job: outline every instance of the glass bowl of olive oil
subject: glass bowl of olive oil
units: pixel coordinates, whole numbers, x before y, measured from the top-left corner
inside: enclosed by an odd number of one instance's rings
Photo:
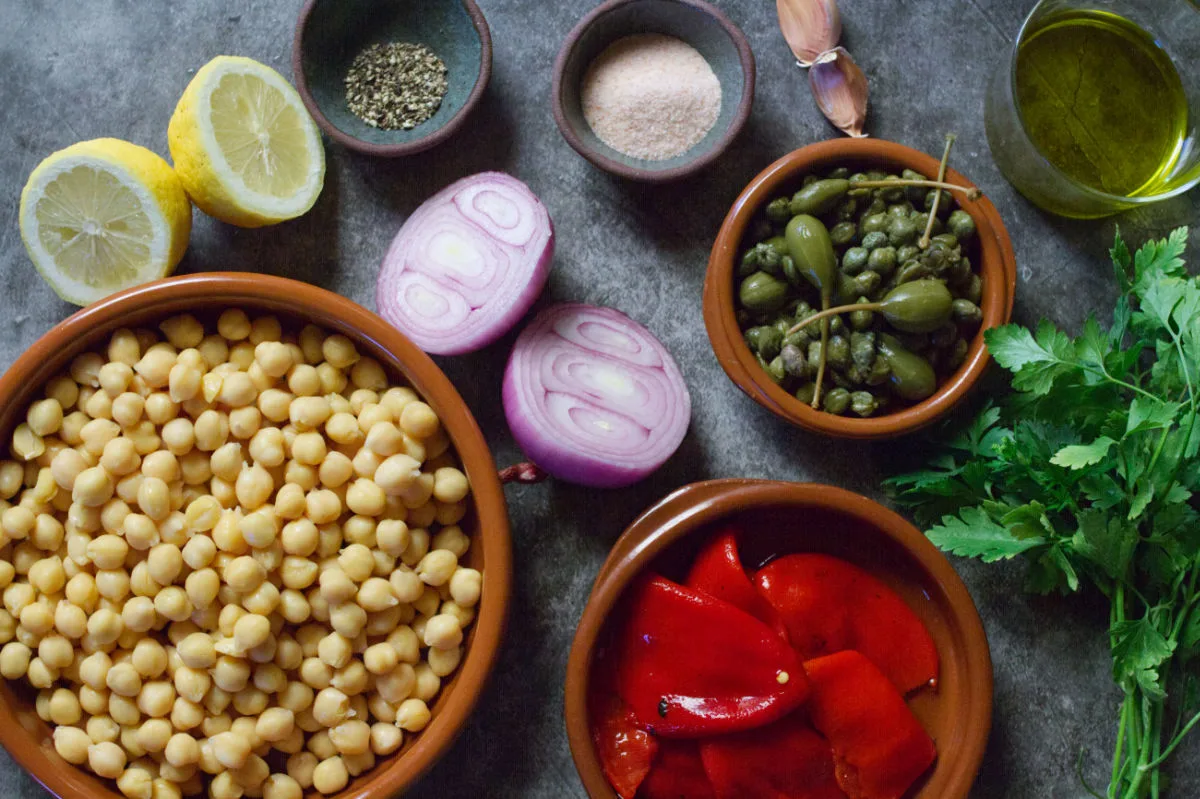
[[[1077,218],[1096,218],[1175,196],[1200,183],[1200,7],[1192,0],[1041,0],[1028,16],[1013,47],[1009,70],[999,70],[988,90],[985,108],[987,135],[994,158],[1007,179],[1033,203],[1054,213]]]

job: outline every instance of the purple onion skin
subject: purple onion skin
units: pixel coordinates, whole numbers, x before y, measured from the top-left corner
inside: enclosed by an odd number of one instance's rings
[[[506,417],[515,440],[529,460],[558,479],[593,488],[622,488],[643,480],[663,465],[676,451],[684,436],[690,419],[691,399],[681,373],[671,354],[648,330],[619,312],[609,308],[590,308],[576,303],[547,308],[522,332],[506,367],[502,390],[502,399]],[[664,363],[663,371],[669,381],[680,393],[672,399],[682,406],[682,423],[673,418],[665,447],[652,458],[639,465],[612,463],[595,454],[569,444],[552,429],[547,429],[532,417],[534,410],[529,407],[521,392],[522,376],[517,374],[517,355],[531,329],[545,327],[546,317],[580,308],[603,314],[631,329],[636,329],[646,343],[652,343]]]
[[[555,241],[555,232],[553,222],[541,201],[524,183],[506,173],[486,172],[461,179],[439,191],[419,207],[395,236],[382,262],[376,289],[376,307],[382,316],[426,352],[437,355],[461,355],[479,350],[495,342],[511,329],[529,310],[545,286],[552,265]],[[527,283],[508,306],[498,310],[487,324],[469,333],[464,332],[452,337],[431,337],[411,328],[394,308],[399,304],[393,300],[394,284],[406,271],[395,265],[403,263],[402,249],[410,244],[411,232],[407,230],[410,222],[419,222],[429,213],[426,207],[436,203],[441,207],[453,202],[454,197],[466,189],[489,181],[516,185],[533,199],[535,212],[545,216],[548,239],[528,276]]]

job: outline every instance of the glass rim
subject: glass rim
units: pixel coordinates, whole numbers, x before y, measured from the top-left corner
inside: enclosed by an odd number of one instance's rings
[[[1179,185],[1168,190],[1151,194],[1132,196],[1114,194],[1096,189],[1068,175],[1047,158],[1028,134],[1028,127],[1016,92],[1017,53],[1026,36],[1028,27],[1045,3],[1045,0],[1038,0],[1023,21],[1014,41],[1009,70],[1009,88],[1012,99],[1012,103],[1021,126],[1022,133],[1026,136],[1036,156],[1044,167],[1090,199],[1123,206],[1127,209],[1133,207],[1155,203],[1181,195],[1200,185],[1200,168],[1196,174]],[[1187,1],[1200,10],[1200,0]]]

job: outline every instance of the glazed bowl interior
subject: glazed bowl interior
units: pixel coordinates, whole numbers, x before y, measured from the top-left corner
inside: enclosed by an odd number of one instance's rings
[[[928,176],[936,176],[939,162],[931,156],[895,143],[872,139],[836,139],[807,146],[782,157],[757,176],[740,194],[725,219],[712,250],[704,287],[703,310],[707,331],[719,363],[736,385],[756,402],[794,424],[813,431],[846,438],[887,438],[912,432],[936,421],[961,401],[986,368],[990,360],[982,335],[986,329],[1007,323],[1011,317],[1017,271],[1011,243],[994,205],[984,196],[972,201],[956,191],[955,202],[974,219],[978,235],[964,250],[981,276],[983,322],[970,341],[966,358],[956,371],[942,380],[936,393],[923,401],[864,418],[836,415],[813,409],[770,380],[747,345],[736,319],[736,264],[750,241],[751,225],[772,198],[795,193],[805,175],[823,175],[837,166],[861,170],[875,169],[897,174],[907,167]],[[974,185],[955,170],[947,169],[946,181],[969,188]]]
[[[649,181],[676,179],[704,167],[722,153],[746,122],[753,99],[755,72],[753,56],[743,34],[718,10],[702,0],[608,0],[584,18],[570,34],[556,62],[552,98],[556,120],[565,138],[579,153],[603,169],[628,178]],[[707,61],[722,86],[722,106],[717,120],[704,139],[685,153],[666,160],[654,161],[630,157],[600,141],[584,117],[581,97],[583,79],[592,61],[609,46],[626,35],[656,33],[681,39],[697,50]]]
[[[8,441],[13,429],[49,379],[66,370],[74,356],[100,345],[114,330],[124,327],[155,327],[160,320],[177,313],[190,312],[212,329],[220,310],[237,306],[251,315],[272,313],[280,319],[286,334],[310,323],[352,338],[360,352],[380,360],[392,380],[402,380],[414,388],[437,413],[470,480],[472,505],[461,525],[473,542],[463,563],[483,572],[483,591],[476,620],[468,630],[463,661],[432,704],[432,722],[419,734],[405,736],[404,747],[352,781],[337,797],[361,799],[388,799],[417,780],[449,748],[475,705],[493,665],[504,627],[511,582],[511,558],[507,512],[495,466],[478,426],[452,384],[427,356],[376,315],[340,296],[297,281],[255,274],[208,273],[160,281],[135,288],[93,304],[56,326],[32,346],[0,379],[0,440]],[[0,686],[0,743],[39,783],[60,799],[92,798],[121,799],[113,784],[63,760],[54,750],[50,728],[34,711],[35,692],[22,681],[1,681]],[[322,796],[311,790],[305,796]]]
[[[644,513],[622,535],[600,571],[578,627],[569,658],[565,693],[567,729],[574,759],[585,788],[593,799],[613,799],[616,795],[604,777],[590,736],[586,698],[593,659],[605,646],[611,619],[618,619],[624,590],[638,577],[650,570],[679,582],[700,549],[724,524],[736,525],[742,563],[752,571],[777,556],[800,552],[818,552],[837,556],[865,569],[895,590],[928,627],[937,647],[941,671],[937,687],[922,689],[908,697],[909,705],[936,743],[939,754],[934,765],[907,795],[912,799],[965,799],[980,767],[990,725],[992,702],[992,668],[986,638],[974,603],[948,561],[905,519],[869,499],[831,486],[744,480],[719,480],[685,486]]]
[[[482,94],[490,76],[491,54],[490,34],[481,11],[472,0],[309,0],[301,13],[294,42],[293,65],[297,87],[315,121],[339,143],[367,154],[389,156],[412,154],[432,146],[453,133]],[[344,80],[354,58],[367,46],[392,42],[423,43],[439,56],[447,67],[447,92],[434,116],[409,130],[373,128],[349,110]]]

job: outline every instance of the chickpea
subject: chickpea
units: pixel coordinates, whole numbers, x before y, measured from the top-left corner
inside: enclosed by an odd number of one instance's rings
[[[88,749],[92,744],[92,740],[85,731],[76,727],[66,726],[59,726],[54,729],[52,736],[55,750],[64,760],[75,765],[80,765],[88,761]]]
[[[435,549],[426,554],[419,562],[416,567],[417,575],[425,584],[436,587],[442,586],[448,582],[457,568],[457,558],[453,552],[443,549]]]
[[[237,769],[244,766],[251,753],[251,746],[249,741],[238,736],[232,731],[219,733],[210,738],[214,757],[224,767],[230,769]]]
[[[116,779],[124,771],[126,762],[126,754],[121,747],[110,741],[103,741],[88,746],[88,764],[92,771],[99,776],[110,779]]]
[[[317,764],[312,773],[312,786],[319,792],[325,794],[335,793],[343,789],[348,784],[349,776],[345,763],[340,756],[335,756],[323,760]]]

